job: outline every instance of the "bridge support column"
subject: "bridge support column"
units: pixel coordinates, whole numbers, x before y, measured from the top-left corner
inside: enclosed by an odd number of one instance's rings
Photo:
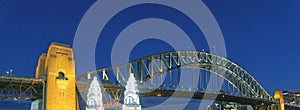
[[[282,95],[281,91],[277,90],[278,91],[275,91],[274,95],[274,99],[277,100],[281,101],[280,102],[278,109],[279,110],[285,110],[284,100]]]
[[[119,97],[121,93],[119,92],[121,91],[114,91],[116,92],[112,92],[112,93],[114,100],[118,102],[120,99],[120,97]]]

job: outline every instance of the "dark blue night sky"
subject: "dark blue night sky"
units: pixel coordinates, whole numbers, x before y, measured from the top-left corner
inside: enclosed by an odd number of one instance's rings
[[[228,1],[220,0],[204,0],[204,2],[214,15],[223,33],[226,45],[228,58],[245,69],[260,82],[265,89],[271,94],[277,89],[299,91],[300,77],[299,63],[300,61],[300,1],[298,0],[245,0],[232,0]],[[5,75],[6,70],[13,69],[13,76],[34,77],[38,58],[42,52],[46,52],[49,45],[53,41],[72,45],[76,30],[81,19],[90,6],[96,1],[92,0],[45,0],[41,1],[37,0],[0,0],[0,74]],[[97,49],[103,46],[110,47],[117,36],[118,34],[118,29],[122,29],[128,23],[141,18],[154,17],[167,19],[172,18],[178,25],[182,25],[199,50],[208,49],[207,43],[201,32],[185,16],[163,7],[155,7],[148,6],[149,9],[141,7],[134,7],[137,9],[131,9],[131,16],[129,12],[127,17],[121,13],[115,18],[122,19],[121,23],[117,23],[112,20],[108,25],[102,35],[104,40],[97,43],[96,58],[98,69],[110,66],[110,49],[109,47],[103,50]],[[131,59],[135,59],[152,54],[174,50],[167,44],[158,40],[151,39],[139,43],[133,50],[131,54]],[[148,13],[137,13],[142,10]],[[171,17],[175,15],[178,20]],[[158,46],[153,47],[153,43]]]

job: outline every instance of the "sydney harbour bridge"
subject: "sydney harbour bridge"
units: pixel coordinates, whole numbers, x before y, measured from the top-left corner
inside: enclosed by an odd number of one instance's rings
[[[186,98],[212,100],[216,101],[235,102],[244,105],[249,105],[256,109],[273,109],[278,110],[280,102],[274,99],[251,74],[235,63],[223,57],[208,52],[200,51],[185,51],[167,52],[148,56],[119,65],[84,73],[78,76],[75,75],[75,69],[72,48],[62,44],[52,43],[47,54],[42,54],[39,60],[36,74],[36,78],[6,77],[0,76],[0,100],[24,99],[33,100],[42,100],[42,109],[49,109],[64,105],[74,105],[67,109],[79,109],[79,105],[83,102],[88,91],[90,82],[94,76],[98,76],[100,80],[102,89],[114,102],[118,102],[124,98],[123,94],[125,85],[130,73],[134,74],[139,86],[140,97],[169,97]],[[300,109],[295,106],[285,105],[286,109]]]

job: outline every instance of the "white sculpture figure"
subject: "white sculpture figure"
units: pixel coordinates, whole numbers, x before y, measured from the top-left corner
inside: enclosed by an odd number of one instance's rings
[[[104,110],[103,108],[102,95],[101,90],[97,77],[94,77],[90,85],[87,96],[87,105],[86,110]]]
[[[140,100],[139,99],[139,95],[138,95],[139,93],[138,86],[135,79],[134,75],[131,73],[126,85],[125,88],[126,89],[124,93],[124,104],[122,105],[122,109],[125,110],[141,110]]]

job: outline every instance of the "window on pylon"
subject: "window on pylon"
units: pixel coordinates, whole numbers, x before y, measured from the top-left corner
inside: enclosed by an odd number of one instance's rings
[[[57,77],[56,78],[56,79],[67,80],[68,80],[68,78],[64,76],[66,75],[62,72],[59,72]]]

